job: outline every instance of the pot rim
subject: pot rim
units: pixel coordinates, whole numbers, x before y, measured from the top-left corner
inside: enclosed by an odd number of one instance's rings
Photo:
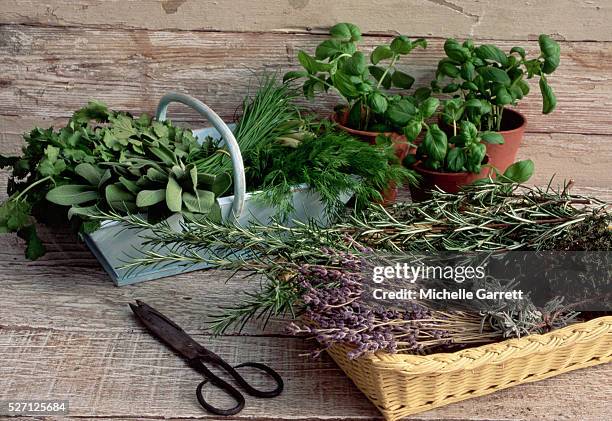
[[[477,175],[482,173],[487,168],[482,168],[480,173],[473,173],[465,171],[463,172],[442,172],[425,168],[421,165],[422,161],[418,161],[410,166],[416,171],[421,172],[427,175],[437,176],[444,177],[464,177],[467,175]],[[490,159],[488,153],[482,161],[483,164],[487,164]]]
[[[507,130],[501,130],[497,132],[501,134],[517,132],[517,131],[524,130],[527,124],[527,119],[524,114],[515,109],[511,108],[508,108],[504,107],[504,112],[507,112],[512,113],[516,115],[522,120],[522,124],[521,124],[513,129]],[[503,115],[502,113],[502,117],[503,119]]]
[[[382,132],[376,132],[360,130],[351,128],[341,123],[338,118],[338,113],[334,111],[331,115],[330,120],[336,124],[341,128],[347,132],[359,136],[364,136],[375,137],[381,134],[387,136],[396,135],[401,136],[405,135],[402,133],[390,131]],[[344,113],[347,112],[345,108]]]

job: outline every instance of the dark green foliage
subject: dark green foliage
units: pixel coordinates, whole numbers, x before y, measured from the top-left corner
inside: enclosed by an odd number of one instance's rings
[[[317,92],[327,92],[332,89],[338,92],[346,101],[346,109],[349,114],[348,125],[353,128],[381,131],[400,130],[406,123],[406,103],[401,96],[386,91],[392,88],[410,89],[416,79],[395,67],[401,57],[410,54],[414,48],[426,48],[427,44],[424,39],[411,40],[403,35],[395,37],[390,43],[377,46],[369,55],[369,66],[366,55],[357,49],[357,44],[361,39],[359,27],[349,23],[339,23],[330,29],[330,39],[323,41],[316,49],[314,58],[304,51],[299,51],[298,60],[304,70],[287,72],[284,77],[285,81],[305,78],[302,88],[305,96],[312,99]],[[416,98],[409,97],[409,101],[418,102]]]
[[[294,185],[307,184],[316,190],[330,211],[338,210],[343,206],[339,199],[342,194],[354,192],[357,204],[360,208],[372,201],[382,200],[380,192],[392,182],[399,184],[416,182],[413,172],[401,166],[395,157],[391,141],[381,135],[374,146],[354,138],[344,132],[335,130],[329,123],[314,126],[311,136],[306,137],[293,149],[279,144],[269,150],[264,170],[258,178],[251,178],[251,183],[263,190],[262,199],[271,206],[277,207],[285,216],[291,209],[291,190]]]
[[[468,102],[476,100],[488,104],[484,106],[472,106],[464,109],[465,114],[454,120],[465,119],[475,124],[481,130],[501,130],[503,108],[508,105],[515,105],[530,92],[526,80],[538,76],[540,89],[543,99],[542,113],[546,114],[551,113],[556,108],[556,98],[552,89],[548,84],[546,75],[555,71],[560,62],[560,45],[547,35],[543,34],[539,36],[540,56],[529,60],[523,47],[513,47],[507,55],[495,45],[487,44],[476,46],[470,39],[461,44],[453,39],[448,39],[444,46],[447,57],[439,61],[435,79],[432,83],[433,91],[451,94]],[[440,85],[446,79],[450,79],[445,86]]]

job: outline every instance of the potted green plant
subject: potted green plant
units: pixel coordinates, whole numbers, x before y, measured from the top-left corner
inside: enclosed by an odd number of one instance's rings
[[[452,95],[463,99],[462,114],[458,120],[466,120],[474,124],[478,130],[496,131],[504,137],[503,144],[487,144],[487,152],[490,164],[503,171],[514,161],[523,136],[527,120],[521,113],[507,107],[514,106],[530,92],[530,87],[526,80],[538,76],[543,102],[542,113],[549,114],[556,108],[556,98],[546,76],[555,71],[560,61],[560,45],[547,35],[541,34],[538,39],[540,51],[539,57],[528,59],[524,47],[513,47],[507,55],[497,46],[490,44],[476,45],[469,39],[461,43],[453,39],[447,39],[443,47],[446,55],[438,64],[436,78],[431,85],[433,91]],[[441,124],[446,133],[451,133],[450,122],[443,114]]]
[[[342,129],[369,142],[374,144],[378,135],[383,134],[393,140],[397,156],[401,160],[407,155],[409,147],[402,133],[402,129],[412,117],[420,101],[430,96],[430,88],[422,88],[416,91],[414,95],[408,96],[388,92],[391,88],[410,89],[415,81],[413,77],[397,68],[398,61],[417,47],[426,48],[427,44],[424,39],[411,40],[407,37],[402,35],[395,37],[389,44],[377,45],[367,56],[356,47],[361,39],[360,29],[355,25],[350,23],[340,23],[330,28],[330,38],[323,41],[316,48],[314,57],[303,51],[298,52],[298,60],[304,69],[285,73],[284,80],[304,79],[303,90],[306,97],[312,99],[317,92],[335,91],[346,101],[336,107],[332,119]]]
[[[415,155],[408,155],[404,160],[404,165],[413,168],[421,177],[421,183],[417,186],[411,187],[411,195],[414,201],[420,201],[428,197],[428,191],[437,188],[449,193],[457,193],[462,186],[489,175],[490,165],[483,166],[490,162],[486,148],[486,144],[500,144],[504,141],[502,135],[493,131],[487,131],[479,132],[475,124],[467,120],[460,120],[466,103],[460,98],[450,99],[442,102],[436,98],[431,97],[424,101],[419,107],[413,117],[404,128],[404,133],[409,141],[413,141],[425,130],[423,139],[418,146]],[[427,123],[437,112],[445,122],[449,120],[452,131],[450,139],[437,123]]]

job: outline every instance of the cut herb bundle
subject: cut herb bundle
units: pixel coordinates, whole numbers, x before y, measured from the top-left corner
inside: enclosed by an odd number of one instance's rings
[[[242,324],[251,319],[302,315],[292,325],[292,332],[313,334],[324,347],[338,342],[354,346],[353,357],[376,350],[421,352],[498,340],[507,337],[542,332],[570,323],[578,314],[558,300],[551,301],[542,309],[528,302],[516,307],[503,306],[486,310],[438,312],[416,301],[413,309],[382,309],[360,298],[366,282],[363,269],[364,257],[376,251],[438,250],[445,251],[557,250],[577,241],[575,249],[612,249],[612,215],[595,199],[570,195],[567,190],[538,189],[490,180],[456,194],[435,192],[432,199],[419,205],[401,204],[387,210],[376,205],[367,211],[348,215],[343,221],[326,229],[309,223],[289,228],[280,224],[264,225],[255,224],[248,229],[206,221],[187,224],[184,231],[178,232],[163,224],[154,226],[135,216],[105,215],[110,219],[153,230],[147,242],[155,247],[170,247],[171,253],[148,252],[127,265],[133,268],[177,262],[188,265],[206,262],[225,269],[242,270],[265,277],[261,291],[249,295],[243,303],[216,316],[211,328],[218,333],[235,324]],[[586,234],[589,241],[581,241]]]
[[[82,232],[92,232],[100,226],[94,215],[110,211],[122,214],[143,213],[154,224],[177,212],[189,219],[221,220],[221,210],[216,200],[231,188],[231,161],[222,143],[209,138],[200,144],[190,130],[180,128],[167,121],[158,122],[145,115],[135,118],[127,113],[109,110],[103,103],[93,101],[73,115],[67,126],[57,131],[36,129],[25,137],[27,144],[21,157],[2,158],[1,165],[13,167],[9,186],[9,200],[0,207],[0,227],[4,232],[15,231],[28,242],[26,251],[29,258],[35,259],[45,252],[37,237],[32,212],[43,222],[45,213],[58,214],[59,220],[74,219]],[[319,194],[331,214],[338,211],[343,203],[340,196],[354,193],[358,206],[364,206],[369,200],[380,200],[379,191],[390,183],[398,185],[415,180],[414,173],[402,167],[392,153],[391,143],[382,138],[377,146],[371,147],[347,135],[336,132],[331,125],[313,123],[293,101],[298,96],[294,90],[271,75],[261,77],[256,92],[243,101],[242,114],[236,125],[235,134],[242,153],[249,191],[259,192],[262,201],[274,208],[277,215],[286,216],[292,210],[292,186],[306,184]],[[60,212],[45,212],[54,205]]]

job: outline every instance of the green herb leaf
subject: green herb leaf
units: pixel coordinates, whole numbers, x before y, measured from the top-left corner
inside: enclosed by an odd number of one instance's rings
[[[491,144],[504,144],[504,139],[502,135],[496,132],[488,131],[481,133],[481,139],[485,142]]]
[[[560,62],[560,47],[558,43],[546,34],[540,34],[538,41],[542,54],[544,58],[544,64],[542,67],[542,71],[547,74],[554,72],[558,66]]]
[[[444,50],[448,57],[460,63],[464,63],[470,56],[470,52],[468,48],[462,46],[455,40],[451,38],[446,40],[444,46]]]
[[[440,104],[440,103],[439,99],[431,97],[422,102],[419,108],[423,117],[423,118],[427,119],[433,116],[437,110]]]
[[[300,50],[298,53],[298,59],[300,63],[309,74],[316,74],[318,70],[318,65],[315,59],[310,56],[305,52]]]
[[[380,61],[391,58],[395,55],[394,54],[390,47],[386,45],[378,45],[372,52],[370,56],[370,60],[372,64],[377,65]]]
[[[355,76],[361,76],[365,72],[366,68],[366,60],[365,55],[361,52],[357,51],[349,58],[344,62],[343,69],[347,74]]]
[[[44,246],[42,242],[38,236],[36,230],[35,225],[32,224],[21,229],[17,232],[18,236],[26,241],[26,245],[25,254],[26,258],[31,260],[35,260],[44,255],[46,251]]]
[[[383,94],[375,92],[368,96],[368,106],[377,114],[383,114],[387,111],[388,103],[384,95]]]
[[[232,176],[228,173],[225,172],[215,176],[214,181],[211,186],[211,189],[215,196],[219,197],[223,195],[228,190],[232,183]]]
[[[50,190],[45,196],[48,201],[63,206],[70,206],[97,200],[98,194],[91,186],[85,185],[61,185]]]
[[[392,41],[390,45],[390,49],[393,53],[400,54],[408,54],[413,49],[412,44],[408,37],[402,35],[399,36],[395,37]]]
[[[415,106],[409,101],[405,99],[400,99],[402,100],[392,102],[388,107],[386,113],[387,118],[392,122],[398,126],[405,126],[409,121],[413,119],[416,114],[417,110]]]
[[[529,180],[533,174],[535,166],[532,160],[522,160],[524,161],[519,161],[509,166],[505,171],[501,180],[506,179],[516,183],[523,183]]]
[[[105,187],[105,197],[108,204],[113,210],[126,212],[130,213],[136,210],[135,198],[133,194],[128,191],[119,183],[109,185]]]
[[[75,172],[93,186],[98,186],[103,175],[103,171],[99,168],[89,163],[81,163],[75,167]]]
[[[465,150],[460,147],[450,148],[446,157],[447,163],[447,167],[449,171],[455,172],[459,172],[463,171],[466,160],[465,154]]]
[[[430,127],[425,136],[423,143],[426,153],[431,160],[440,161],[444,160],[447,152],[448,144],[447,138],[444,132],[435,123],[430,125]]]
[[[288,71],[283,77],[283,82],[286,82],[306,77],[308,76],[308,72],[306,71]]]
[[[475,49],[475,53],[480,59],[489,61],[493,61],[498,63],[505,68],[508,62],[507,56],[496,46],[491,44],[483,44]]]
[[[414,142],[422,130],[422,121],[418,120],[414,120],[410,122],[405,126],[404,130],[404,134],[409,141]]]
[[[182,199],[185,206],[189,211],[197,213],[202,213],[206,214],[210,212],[215,201],[215,195],[213,192],[204,190],[197,190],[197,195],[187,192],[182,192]]]
[[[173,212],[180,212],[182,207],[182,188],[178,183],[173,177],[169,177],[166,189],[166,194],[165,198],[168,209]]]
[[[541,77],[539,81],[539,85],[540,89],[543,99],[543,106],[542,110],[543,114],[548,114],[552,112],[556,107],[556,97],[552,88],[548,84],[545,78]]]
[[[346,42],[357,42],[361,40],[361,33],[359,29],[356,25],[349,23],[340,23],[333,26],[330,30],[330,35],[335,39]]]
[[[157,190],[142,190],[137,194],[136,199],[136,205],[141,208],[152,206],[156,204],[161,202],[166,199],[166,189],[159,189]]]
[[[394,86],[404,89],[409,89],[413,84],[415,80],[414,78],[406,73],[397,70],[394,71],[391,79]]]
[[[505,86],[510,86],[511,80],[508,75],[504,70],[498,68],[492,67],[481,67],[476,70],[485,80],[502,84]]]
[[[384,79],[381,83],[381,84],[385,89],[389,89],[391,86],[392,81],[391,80],[391,75],[388,71],[385,75],[385,70],[382,68],[378,66],[369,66],[368,69],[371,75],[378,81],[382,78],[384,73]]]

